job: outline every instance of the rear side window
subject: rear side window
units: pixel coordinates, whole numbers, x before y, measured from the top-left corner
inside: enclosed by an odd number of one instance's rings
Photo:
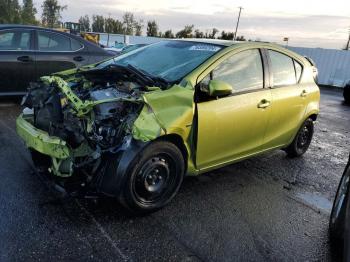
[[[297,83],[296,72],[294,65],[294,60],[290,57],[276,51],[268,50],[272,65],[272,70],[273,80],[274,86],[280,86],[293,85]],[[301,67],[300,69],[300,76],[301,74]]]
[[[27,30],[8,30],[0,32],[0,50],[19,50],[17,51],[26,50],[30,50],[31,34],[31,32]]]
[[[253,49],[251,50],[243,51],[239,53],[234,55],[223,62],[213,71],[213,79],[221,80],[231,84],[235,92],[247,90],[258,89],[263,88],[263,69],[261,57],[260,53],[258,49]]]
[[[72,51],[76,51],[82,48],[83,47],[81,43],[80,42],[76,40],[71,38],[70,41],[71,39],[71,49]]]
[[[81,48],[82,46],[78,41],[62,35],[60,34],[41,31],[38,31],[38,46],[40,51],[53,51],[51,52],[60,51],[75,51]]]

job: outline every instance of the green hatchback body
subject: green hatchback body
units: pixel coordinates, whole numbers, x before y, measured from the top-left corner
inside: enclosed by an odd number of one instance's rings
[[[153,44],[100,63],[43,77],[37,83],[31,83],[28,93],[23,100],[24,110],[17,120],[17,131],[30,150],[35,165],[69,193],[77,195],[101,194],[117,197],[124,206],[135,213],[145,213],[154,211],[164,206],[175,196],[185,175],[197,175],[274,149],[283,149],[291,156],[299,156],[305,153],[312,139],[314,123],[319,112],[320,91],[316,83],[317,70],[311,61],[293,52],[274,44],[250,42],[235,42],[215,40],[169,40]]]

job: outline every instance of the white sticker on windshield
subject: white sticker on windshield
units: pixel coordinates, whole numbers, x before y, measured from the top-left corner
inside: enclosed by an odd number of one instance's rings
[[[189,48],[189,50],[198,51],[203,51],[216,52],[220,50],[220,47],[212,45],[198,44],[199,45],[194,45]]]

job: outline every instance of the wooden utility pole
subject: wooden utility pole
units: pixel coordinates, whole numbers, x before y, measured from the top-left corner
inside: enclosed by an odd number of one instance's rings
[[[243,7],[239,7],[240,11],[239,9],[239,14],[237,22],[235,31],[234,35],[233,40],[236,40],[238,27],[239,25],[240,18],[241,14],[241,9],[242,11]]]
[[[350,44],[350,27],[349,30],[349,35],[347,43],[345,50],[349,50]]]

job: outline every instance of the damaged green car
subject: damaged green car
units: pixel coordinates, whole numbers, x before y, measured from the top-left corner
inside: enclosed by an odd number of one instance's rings
[[[312,139],[313,125],[319,111],[319,90],[315,82],[317,70],[307,59],[276,45],[264,43],[239,43],[224,41],[169,40],[159,42],[97,64],[44,77],[31,85],[23,101],[25,108],[17,120],[17,132],[30,150],[34,163],[39,170],[46,172],[62,188],[72,195],[105,195],[115,197],[127,208],[136,213],[152,212],[166,205],[176,194],[185,175],[197,175],[261,153],[276,149],[284,149],[290,156],[299,156],[305,153]]]

